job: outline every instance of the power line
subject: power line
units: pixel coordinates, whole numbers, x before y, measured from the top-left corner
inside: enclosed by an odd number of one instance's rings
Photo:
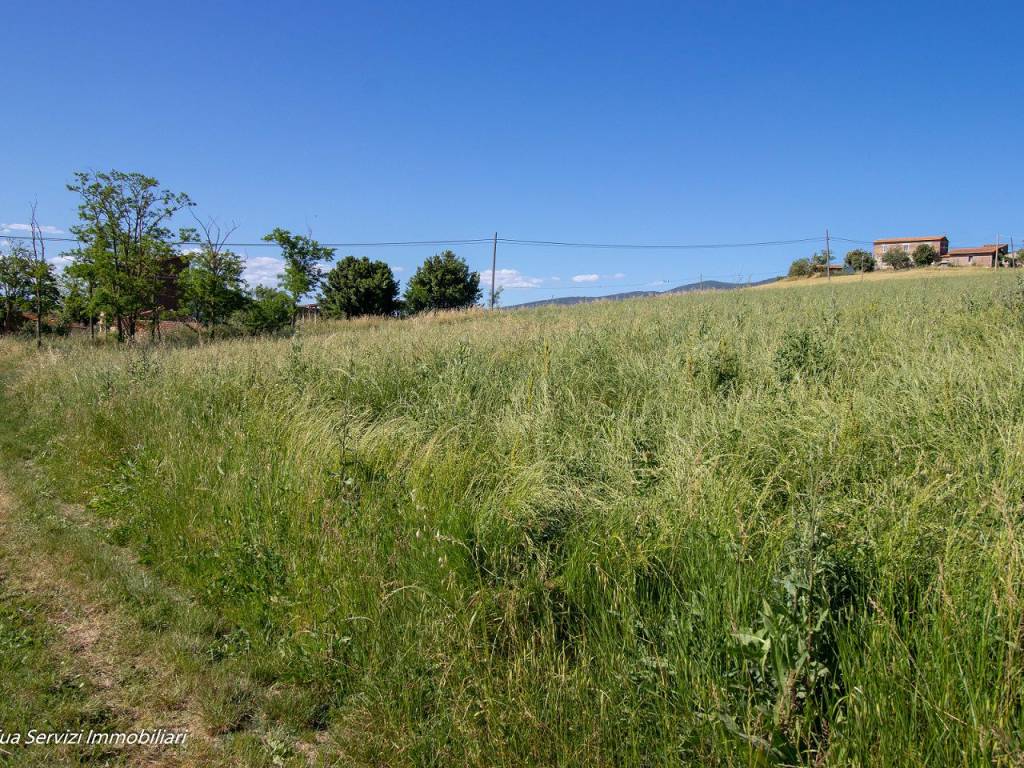
[[[497,238],[497,242],[509,245],[601,249],[638,250],[692,250],[780,246],[822,241],[822,236],[795,239],[747,242],[719,243],[682,243],[668,244],[646,243],[597,243],[509,238]],[[320,243],[326,247],[339,248],[399,247],[411,246],[491,244],[496,240],[492,237],[465,238],[395,241],[334,242]],[[276,242],[259,241],[246,243],[234,242],[223,243],[223,247],[280,247]],[[72,237],[44,236],[42,240],[48,242],[84,243],[83,239]],[[174,241],[168,244],[179,246],[202,245],[202,241]],[[0,239],[19,240],[27,237],[22,235],[0,234]]]
[[[439,245],[461,245],[485,243],[490,243],[493,238],[464,238],[456,239],[361,242],[329,243],[320,243],[324,246],[336,248],[388,247]],[[274,242],[259,241],[246,243],[235,242],[221,244],[225,247],[241,248],[246,247],[269,247],[280,248],[279,244]],[[39,239],[49,242],[67,242],[83,244],[87,242],[79,238],[65,237],[45,236]],[[171,241],[169,245],[180,246],[203,245],[203,241]],[[25,239],[28,235],[20,235],[0,234],[0,238],[8,240],[18,240]]]
[[[632,250],[655,249],[670,250],[695,249],[710,249],[756,247],[787,245],[819,241],[823,240],[822,236],[782,240],[730,243],[697,243],[675,244],[611,243],[597,243],[503,238],[499,241],[511,245],[547,246],[600,249],[617,249]]]

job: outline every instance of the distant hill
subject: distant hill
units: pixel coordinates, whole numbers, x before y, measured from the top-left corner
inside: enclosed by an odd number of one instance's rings
[[[508,309],[516,309],[538,307],[552,305],[571,305],[601,301],[616,301],[628,299],[683,293],[701,290],[729,290],[751,286],[756,286],[768,284],[778,281],[780,277],[774,277],[750,283],[734,283],[710,280],[682,285],[662,291],[634,291],[598,296],[576,296],[560,297],[523,303],[509,306]]]

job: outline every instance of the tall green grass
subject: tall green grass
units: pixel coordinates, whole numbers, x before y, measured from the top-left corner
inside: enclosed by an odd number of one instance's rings
[[[980,274],[961,278],[717,294],[518,312],[309,326],[294,340],[229,342],[188,349],[95,350],[70,346],[36,355],[12,344],[0,348],[12,362],[3,404],[35,459],[70,497],[85,500],[157,575],[215,608],[224,622],[205,653],[234,658],[256,684],[291,691],[283,716],[330,732],[350,761],[426,765],[973,765],[1018,764],[1024,752],[1024,542],[1024,296],[1014,275]]]

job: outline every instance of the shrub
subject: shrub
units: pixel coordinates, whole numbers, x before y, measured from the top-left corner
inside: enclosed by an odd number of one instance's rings
[[[805,328],[786,332],[774,357],[774,368],[779,379],[784,382],[789,382],[798,378],[823,376],[833,367],[831,357],[819,331]]]
[[[291,324],[293,309],[292,297],[282,291],[258,285],[254,292],[254,298],[246,308],[235,313],[232,317],[232,325],[252,335],[272,334],[281,332]]]
[[[882,257],[882,261],[894,270],[900,270],[909,268],[912,264],[911,258],[904,250],[897,248],[891,248],[886,250]]]
[[[845,257],[844,262],[848,268],[857,272],[869,272],[874,271],[876,264],[874,256],[868,251],[861,249],[855,249],[848,252]]]
[[[788,273],[788,277],[806,277],[812,274],[813,268],[810,259],[806,258],[798,258],[791,263]]]
[[[934,247],[928,244],[922,243],[915,248],[911,255],[912,260],[915,266],[927,266],[935,262],[938,258],[938,254]]]

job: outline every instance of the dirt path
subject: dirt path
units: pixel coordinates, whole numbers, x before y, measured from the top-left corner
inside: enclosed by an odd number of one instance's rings
[[[55,632],[57,652],[70,662],[81,679],[88,682],[98,703],[125,732],[158,728],[189,733],[185,747],[121,747],[117,757],[126,765],[165,766],[209,765],[217,763],[217,740],[209,735],[195,698],[177,682],[175,671],[162,665],[158,654],[151,653],[139,640],[145,633],[136,620],[100,594],[85,580],[75,577],[76,569],[71,553],[55,556],[33,546],[34,532],[16,514],[15,500],[0,476],[0,559],[5,586],[25,595],[41,606],[47,622]],[[119,567],[137,567],[119,553],[111,552]],[[66,516],[68,525],[80,525],[82,520]]]

